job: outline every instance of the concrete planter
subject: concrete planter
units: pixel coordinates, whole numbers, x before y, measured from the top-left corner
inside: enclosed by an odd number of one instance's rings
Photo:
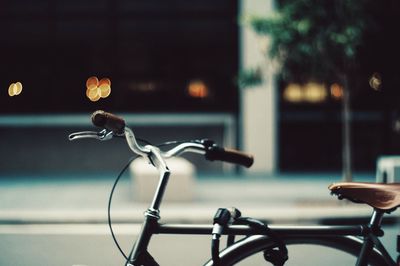
[[[164,196],[164,201],[183,202],[191,202],[194,198],[195,169],[194,165],[184,158],[172,158],[167,160],[167,165],[171,171],[171,175],[168,182],[168,186]],[[132,188],[135,201],[144,202],[151,202],[159,181],[159,174],[155,168],[141,157],[133,161],[130,167],[130,171],[132,180]]]

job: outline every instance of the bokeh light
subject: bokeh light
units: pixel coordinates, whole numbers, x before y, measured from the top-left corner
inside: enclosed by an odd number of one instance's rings
[[[99,88],[96,86],[92,86],[88,88],[87,88],[86,92],[86,96],[92,101],[96,101],[100,99]]]
[[[8,95],[11,97],[16,96],[21,94],[23,87],[21,82],[17,82],[15,83],[11,83],[8,89]]]
[[[310,82],[304,85],[304,97],[306,101],[313,103],[317,103],[325,101],[327,97],[327,91],[325,85],[318,83],[314,82]]]
[[[209,89],[208,87],[203,81],[199,80],[193,80],[192,82],[191,80],[187,88],[187,89],[189,96],[193,97],[194,98],[207,98],[209,95]]]
[[[95,76],[91,76],[93,77],[89,77],[86,82],[86,87],[88,88],[94,86],[98,87],[97,86],[99,85],[99,81],[97,77]]]
[[[328,95],[327,90],[324,84],[314,82],[310,82],[303,85],[298,84],[294,83],[290,83],[283,91],[283,99],[288,102],[297,103],[304,102],[315,103],[319,103],[325,101]]]
[[[375,73],[374,72],[369,80],[369,84],[371,88],[377,91],[379,91],[381,89],[382,83],[382,79],[380,74],[376,72]]]
[[[303,100],[303,92],[302,88],[299,84],[291,83],[284,89],[283,96],[283,97],[286,101],[295,103],[300,102]]]
[[[100,86],[105,84],[109,86],[110,88],[111,84],[111,80],[108,78],[102,78],[98,83],[99,88]]]
[[[111,93],[111,80],[108,78],[103,78],[99,81],[97,77],[96,76],[92,76],[87,79],[86,84],[86,95],[89,100],[93,102],[97,101],[101,98],[107,98]]]
[[[15,84],[13,83],[9,86],[8,90],[8,94],[11,98],[12,97],[15,95],[14,88]]]
[[[336,83],[335,83],[330,86],[330,93],[332,98],[338,100],[342,99],[343,97],[343,87]]]
[[[99,91],[100,92],[98,92],[101,98],[105,98],[109,96],[111,92],[111,87],[107,84],[103,84],[98,87]]]

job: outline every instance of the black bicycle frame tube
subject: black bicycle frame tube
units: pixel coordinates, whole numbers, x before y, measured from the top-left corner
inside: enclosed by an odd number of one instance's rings
[[[377,237],[373,235],[370,236],[374,243],[374,247],[380,251],[385,259],[385,260],[388,265],[392,264],[392,265],[396,264],[394,260],[386,249]]]
[[[396,264],[375,234],[369,225],[335,225],[331,226],[319,225],[306,225],[302,226],[292,225],[269,225],[268,227],[284,239],[286,237],[293,239],[298,238],[298,240],[308,239],[320,239],[322,244],[325,241],[333,238],[344,243],[350,243],[348,237],[364,237],[362,250],[359,256],[359,260],[363,263],[368,260],[368,254],[363,252],[371,252],[374,247],[382,254],[385,260],[388,265],[394,265]],[[154,229],[153,234],[168,234],[191,235],[212,235],[213,225],[195,224],[191,225],[173,224],[158,224]],[[229,225],[222,233],[225,235],[244,235],[246,236],[265,235],[265,230],[262,230],[244,225]],[[357,266],[363,264],[356,264]],[[327,242],[332,243],[332,241]]]
[[[154,229],[157,224],[157,219],[151,216],[146,216],[144,222],[142,226],[141,231],[129,256],[129,261],[127,262],[137,262],[139,256],[143,254],[143,252],[147,251],[147,248],[154,231]]]
[[[349,235],[356,236],[364,236],[368,231],[367,227],[362,225],[340,226],[322,226],[318,225],[306,226],[289,226],[269,225],[268,227],[279,235],[299,235],[297,236],[306,235],[330,235],[335,236],[340,235],[345,236]],[[171,224],[158,224],[153,233],[156,234],[182,234],[205,235],[212,235],[213,225],[193,225]],[[222,233],[225,235],[264,235],[266,231],[244,225],[229,225]]]
[[[345,238],[349,236],[358,237],[365,237],[364,241],[365,251],[362,251],[359,256],[361,262],[366,261],[369,257],[364,252],[371,251],[375,242],[375,247],[383,254],[389,265],[396,265],[379,240],[374,234],[369,225],[335,225],[331,226],[321,225],[308,225],[300,226],[294,225],[290,226],[280,225],[269,225],[269,228],[279,235],[285,238],[285,236],[298,237],[302,240],[302,236],[316,238],[321,237],[322,241],[324,237]],[[137,242],[131,255],[131,262],[135,261],[136,257],[147,250],[147,246],[153,234],[168,234],[191,235],[212,235],[213,225],[195,224],[191,225],[177,224],[162,224],[158,223],[158,218],[147,216]],[[264,235],[265,231],[254,228],[244,225],[229,225],[222,233],[225,235]]]
[[[137,240],[129,256],[129,262],[136,262],[140,255],[147,251],[148,246],[151,238],[155,231],[158,226],[158,221],[160,218],[159,214],[159,210],[165,190],[166,189],[170,174],[170,172],[165,162],[161,156],[156,150],[149,155],[149,159],[154,166],[159,169],[160,175],[159,183],[155,194],[151,204],[149,208],[145,213],[145,219],[140,232]]]
[[[382,221],[384,213],[384,212],[380,210],[374,209],[370,222],[368,226],[370,230],[371,233],[367,234],[369,235],[364,236],[364,240],[362,248],[356,264],[356,266],[366,266],[368,263],[368,257],[372,250],[374,246],[374,242],[378,242],[381,243],[379,241],[374,234],[374,232],[376,232],[381,229],[380,228]],[[386,252],[385,248],[383,250]]]
[[[147,247],[153,234],[176,234],[185,235],[189,234],[194,235],[212,235],[213,225],[206,225],[202,224],[196,225],[172,224],[162,224],[158,223],[159,217],[154,213],[150,213],[150,208],[145,214],[145,219],[140,233],[129,258],[129,262],[137,262],[138,257],[142,254],[147,251]],[[304,235],[311,236],[346,236],[350,235],[355,236],[364,236],[367,230],[366,226],[357,225],[349,226],[278,226],[270,225],[269,228],[278,234],[283,236],[286,235],[300,236]],[[229,225],[222,233],[225,235],[264,235],[266,231],[244,225]]]

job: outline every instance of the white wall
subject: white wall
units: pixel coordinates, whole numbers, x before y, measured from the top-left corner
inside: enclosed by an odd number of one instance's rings
[[[264,39],[256,35],[248,25],[241,23],[241,48],[240,65],[241,69],[247,69],[262,66],[264,82],[258,86],[246,88],[241,88],[241,125],[242,131],[240,135],[242,149],[254,155],[255,159],[253,167],[247,171],[251,173],[272,174],[277,170],[277,133],[277,110],[276,91],[273,70],[270,62],[265,59],[265,47],[268,40]],[[260,15],[265,16],[273,10],[273,0],[241,0],[241,13],[239,19],[243,20],[246,16],[253,15]]]

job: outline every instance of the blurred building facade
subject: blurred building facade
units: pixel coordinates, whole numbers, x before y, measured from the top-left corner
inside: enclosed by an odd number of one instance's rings
[[[81,122],[83,115],[101,109],[128,115],[132,123],[146,117],[146,122],[137,127],[143,137],[149,136],[154,143],[174,139],[208,137],[231,146],[236,146],[255,155],[255,164],[249,172],[265,174],[281,171],[340,171],[341,147],[340,93],[329,84],[311,84],[307,87],[281,82],[277,71],[265,57],[267,41],[256,35],[245,22],[246,15],[269,15],[280,1],[264,0],[184,1],[78,0],[69,1],[53,0],[15,0],[5,1],[0,11],[0,25],[2,32],[0,49],[3,62],[0,66],[0,121],[2,140],[2,169],[7,172],[22,169],[23,162],[31,161],[31,167],[50,167],[37,159],[49,154],[53,155],[50,169],[61,167],[69,160],[70,170],[81,162],[81,169],[90,165],[95,168],[96,159],[89,155],[87,160],[73,159],[73,152],[62,138],[75,129],[87,129],[89,122]],[[394,97],[399,94],[394,89],[399,80],[391,69],[398,58],[397,43],[390,38],[384,41],[390,46],[378,46],[372,37],[371,47],[379,47],[383,59],[391,54],[391,63],[387,66],[380,57],[371,55],[365,63],[366,76],[376,73],[384,82],[386,91],[372,90],[367,78],[354,97],[352,118],[355,168],[360,171],[374,171],[376,157],[385,154],[397,154],[400,146],[398,133],[400,127]],[[264,83],[250,88],[238,88],[237,81],[240,71],[251,67],[263,65]],[[111,80],[110,91],[100,97],[89,97],[91,92],[101,88],[101,83],[89,88],[87,82],[90,77]],[[394,26],[390,13],[384,23],[389,27],[381,36],[389,36]],[[160,132],[160,127],[170,139],[148,132]],[[13,87],[19,81],[23,86],[22,92]],[[365,54],[376,54],[374,48],[367,48]],[[29,140],[42,141],[42,145],[32,145]],[[218,165],[210,170],[222,171],[223,165]],[[54,126],[42,120],[50,117]],[[67,151],[68,159],[62,156],[62,150]],[[169,120],[171,126],[168,132],[165,127]],[[39,156],[31,150],[42,150]],[[182,136],[173,136],[178,129]],[[382,53],[382,47],[391,52]]]

